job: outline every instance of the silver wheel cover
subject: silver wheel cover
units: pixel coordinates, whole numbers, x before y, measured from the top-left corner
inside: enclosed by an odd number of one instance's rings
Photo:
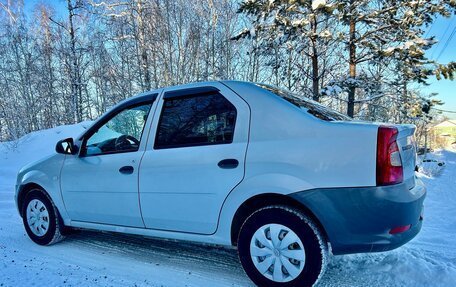
[[[298,277],[304,268],[306,256],[304,246],[298,235],[289,228],[280,224],[268,224],[259,228],[254,234],[251,240],[250,247],[251,258],[257,270],[265,277],[275,282],[288,282]]]
[[[48,231],[49,227],[49,214],[47,209],[43,202],[38,199],[34,199],[29,202],[26,210],[27,224],[30,229],[35,235],[40,237],[45,235]]]

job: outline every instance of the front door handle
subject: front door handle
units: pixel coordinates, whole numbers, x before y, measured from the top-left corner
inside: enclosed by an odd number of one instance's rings
[[[120,173],[125,174],[132,174],[134,170],[133,166],[124,166],[120,168],[119,171]]]
[[[232,169],[236,168],[239,164],[238,160],[234,159],[223,159],[225,160],[221,160],[218,164],[219,167],[225,169]]]

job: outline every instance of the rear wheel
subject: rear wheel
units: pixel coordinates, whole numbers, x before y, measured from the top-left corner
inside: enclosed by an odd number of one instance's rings
[[[255,212],[246,220],[241,229],[238,240],[238,249],[240,260],[247,274],[256,285],[260,286],[313,286],[323,274],[327,263],[327,257],[328,251],[326,243],[315,224],[307,217],[299,211],[283,206],[269,206]]]
[[[54,205],[46,193],[40,189],[33,189],[26,194],[22,210],[22,217],[24,226],[29,237],[36,243],[42,245],[50,245],[62,240],[64,237],[61,232],[64,228],[62,221],[56,207]]]

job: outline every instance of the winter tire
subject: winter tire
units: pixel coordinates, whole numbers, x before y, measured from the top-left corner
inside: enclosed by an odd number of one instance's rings
[[[25,197],[24,203],[22,209],[22,217],[24,226],[29,237],[36,243],[40,245],[50,245],[60,241],[65,237],[61,233],[64,227],[60,216],[57,209],[44,191],[40,189],[34,189],[29,191]]]
[[[238,251],[240,260],[246,273],[256,285],[272,287],[313,286],[323,274],[327,263],[328,247],[315,224],[306,216],[297,210],[282,206],[270,206],[258,210],[248,217],[241,228],[238,240]]]

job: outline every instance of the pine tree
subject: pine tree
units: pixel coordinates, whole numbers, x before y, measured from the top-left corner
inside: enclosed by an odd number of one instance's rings
[[[327,53],[328,47],[333,42],[329,19],[334,6],[326,3],[326,1],[283,1],[277,0],[273,1],[265,0],[256,1],[246,0],[240,4],[239,12],[247,15],[253,18],[251,29],[246,29],[232,39],[239,39],[243,37],[255,37],[260,41],[259,46],[261,53],[271,56],[272,60],[268,62],[275,73],[276,83],[279,84],[279,69],[284,66],[290,67],[289,61],[296,61],[291,54],[295,52],[307,58],[310,67],[311,91],[312,98],[318,102],[320,99],[320,87],[325,67],[321,64],[325,62],[320,59]],[[289,81],[300,77],[302,74],[290,73],[290,69],[287,69],[286,79]],[[300,71],[293,67],[291,69],[297,72],[305,71],[307,67]]]
[[[340,22],[343,28],[338,39],[342,44],[346,44],[348,49],[347,61],[349,76],[336,80],[333,84],[339,86],[341,91],[346,91],[348,95],[347,106],[347,115],[354,117],[357,92],[362,95],[368,100],[373,97],[369,93],[370,79],[365,77],[365,73],[359,73],[360,66],[383,64],[389,65],[393,63],[396,68],[401,67],[397,74],[401,79],[395,83],[402,86],[402,97],[407,96],[407,85],[411,82],[425,83],[429,76],[436,73],[437,63],[429,60],[424,56],[424,51],[436,43],[432,37],[427,39],[423,37],[424,32],[423,26],[431,24],[437,15],[448,16],[455,11],[456,4],[453,0],[437,1],[377,1],[341,0],[333,3],[337,8],[333,14]],[[451,65],[446,72],[451,72]]]

